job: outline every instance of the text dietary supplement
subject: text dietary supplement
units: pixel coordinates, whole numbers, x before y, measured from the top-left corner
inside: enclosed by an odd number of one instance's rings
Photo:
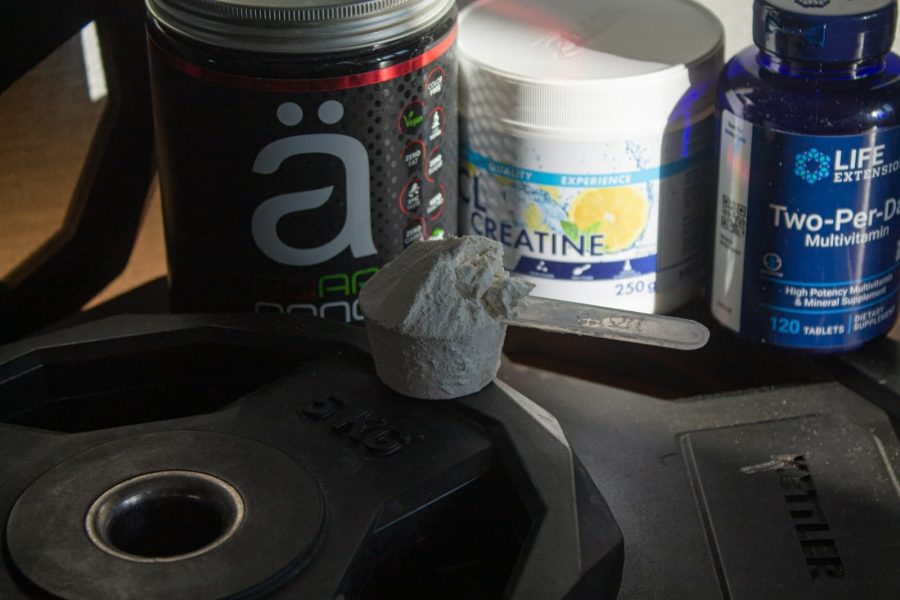
[[[726,327],[758,341],[786,347],[828,352],[847,351],[889,331],[897,317],[900,266],[900,58],[891,52],[897,17],[897,0],[757,0],[754,7],[754,47],[744,50],[728,63],[719,84],[719,173],[714,275],[711,293],[711,311]]]
[[[457,233],[457,121],[456,10],[454,0],[147,0],[150,18],[148,28],[161,188],[163,198],[172,308],[178,311],[278,312],[312,314],[348,322],[363,320],[358,307],[358,290],[373,273],[415,241]]]
[[[647,312],[670,312],[696,295],[706,270],[713,195],[714,83],[722,64],[723,30],[717,19],[705,9],[687,0],[570,0],[480,1],[460,14],[460,204],[462,232],[497,239],[505,248],[505,268],[537,285],[534,295]]]

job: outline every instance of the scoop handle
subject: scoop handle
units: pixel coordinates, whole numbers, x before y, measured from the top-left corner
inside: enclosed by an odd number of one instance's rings
[[[517,306],[515,315],[504,320],[508,325],[532,328],[552,332],[584,335],[682,350],[694,350],[703,347],[709,339],[709,331],[705,326],[693,320],[625,311],[527,295]]]

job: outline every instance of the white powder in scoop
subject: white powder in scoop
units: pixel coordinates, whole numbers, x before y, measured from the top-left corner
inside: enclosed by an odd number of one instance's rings
[[[476,392],[489,383],[497,373],[506,327],[499,319],[511,316],[518,302],[532,290],[533,285],[521,279],[512,279],[503,267],[503,248],[501,244],[483,237],[468,236],[415,243],[368,281],[360,292],[360,302],[378,375],[392,389],[409,396],[431,399],[449,399]]]

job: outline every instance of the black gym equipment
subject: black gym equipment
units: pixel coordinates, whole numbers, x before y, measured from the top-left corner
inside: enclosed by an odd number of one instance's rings
[[[260,597],[365,598],[429,597],[614,598],[621,575],[623,545],[618,527],[554,417],[502,382],[458,402],[428,402],[401,397],[384,386],[375,375],[362,330],[311,318],[155,316],[110,319],[7,346],[0,351],[0,527],[7,555],[0,571],[0,597],[127,598],[256,598]]]
[[[453,403],[420,401],[393,394],[375,377],[362,329],[302,317],[145,315],[105,319],[0,347],[0,524],[4,547],[0,592],[2,598],[189,597],[497,598],[882,599],[900,589],[900,497],[897,428],[900,400],[900,344],[884,339],[841,358],[818,358],[740,344],[719,329],[703,351],[681,353],[604,341],[511,330],[498,383]],[[534,365],[580,374],[577,378]]]

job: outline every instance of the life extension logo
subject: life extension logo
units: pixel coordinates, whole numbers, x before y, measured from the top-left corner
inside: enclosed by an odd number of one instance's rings
[[[803,179],[810,184],[814,184],[822,180],[830,177],[832,163],[831,158],[827,156],[816,148],[813,148],[801,153],[797,154],[795,164],[795,174]]]
[[[794,174],[812,185],[827,179],[836,184],[851,183],[875,179],[900,171],[900,159],[892,160],[886,156],[886,143],[873,146],[836,150],[832,157],[815,148],[811,148],[796,155]]]

